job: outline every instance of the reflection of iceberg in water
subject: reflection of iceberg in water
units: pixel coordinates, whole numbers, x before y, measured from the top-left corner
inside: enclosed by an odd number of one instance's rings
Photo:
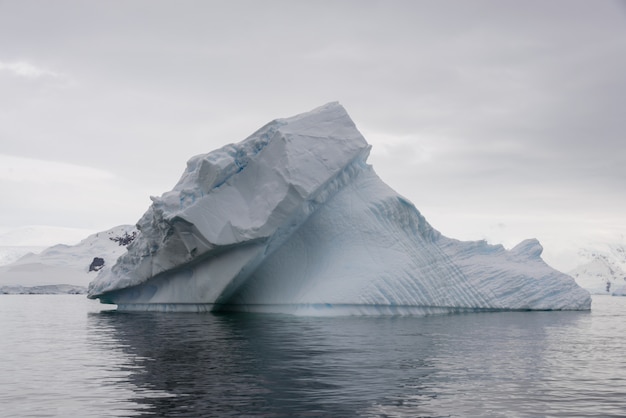
[[[135,388],[137,409],[151,416],[479,416],[491,410],[495,416],[507,416],[506,411],[526,411],[528,416],[537,416],[540,401],[554,401],[564,375],[571,371],[568,342],[556,339],[554,329],[579,331],[572,341],[584,339],[584,329],[576,329],[576,322],[588,316],[583,313],[517,313],[391,318],[308,318],[272,315],[202,315],[109,312],[89,315],[94,329],[106,329],[113,345],[125,353],[126,360],[116,367],[127,372],[127,386]]]
[[[389,355],[385,350],[378,353],[370,351],[374,341],[373,330],[382,324],[360,321],[356,318],[345,318],[335,322],[286,316],[216,315],[199,315],[107,312],[89,317],[91,321],[98,321],[98,328],[110,328],[115,342],[135,364],[131,366],[125,364],[120,367],[130,371],[127,384],[137,388],[137,397],[132,399],[146,415],[157,416],[308,416],[331,414],[335,416],[352,416],[379,396],[382,385],[393,387],[389,379],[398,378],[391,374],[386,379],[384,370],[373,368],[368,357]],[[418,374],[426,375],[432,371],[421,359],[402,362],[402,367],[411,364],[413,378]],[[421,353],[429,352],[427,340],[413,334],[412,348]],[[358,354],[366,354],[359,360]]]
[[[89,286],[89,297],[118,305],[121,310],[147,310],[188,311],[229,310],[334,315],[421,314],[475,310],[533,310],[590,309],[590,294],[578,287],[571,278],[550,268],[540,258],[542,248],[536,240],[527,240],[510,251],[481,242],[461,242],[444,237],[430,225],[412,204],[383,183],[366,161],[370,148],[344,109],[335,102],[304,114],[271,122],[241,142],[191,159],[182,177],[173,190],[156,199],[137,225],[141,233],[113,268],[105,267]]]

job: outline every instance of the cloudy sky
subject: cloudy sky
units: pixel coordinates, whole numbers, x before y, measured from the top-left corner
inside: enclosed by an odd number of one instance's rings
[[[458,239],[484,239],[510,247],[526,237],[538,237],[544,245],[548,261],[561,268],[571,267],[570,253],[580,242],[625,240],[626,231],[626,3],[622,1],[263,1],[63,1],[0,0],[0,231],[32,224],[98,230],[136,221],[150,204],[149,196],[164,193],[176,183],[190,157],[242,139],[272,119],[304,112],[330,101],[341,101],[373,148],[370,161],[383,180],[414,202],[436,229]]]

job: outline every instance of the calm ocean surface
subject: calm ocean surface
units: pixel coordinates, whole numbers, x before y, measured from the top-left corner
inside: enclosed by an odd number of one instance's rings
[[[313,417],[318,416],[349,417],[565,417],[584,416],[595,417],[626,416],[626,298],[594,296],[593,312],[542,312],[484,313],[418,317],[373,317],[303,318],[277,315],[120,313],[80,295],[1,295],[0,300],[0,416],[8,417],[213,416]]]

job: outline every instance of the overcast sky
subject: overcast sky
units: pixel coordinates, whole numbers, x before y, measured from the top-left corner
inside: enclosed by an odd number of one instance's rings
[[[302,113],[332,100],[342,103],[373,148],[370,162],[383,180],[414,202],[435,228],[458,239],[484,239],[510,247],[525,238],[538,237],[546,248],[546,258],[559,268],[571,266],[564,254],[580,242],[624,240],[626,229],[626,3],[617,1],[220,1],[0,1],[0,230],[34,224],[102,230],[123,223],[135,223],[150,204],[149,195],[161,195],[176,183],[190,157],[242,139],[272,119]]]

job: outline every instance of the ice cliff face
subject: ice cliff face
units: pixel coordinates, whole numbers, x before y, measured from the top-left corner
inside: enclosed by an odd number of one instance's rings
[[[414,206],[383,183],[366,162],[370,147],[340,104],[331,103],[307,113],[273,121],[243,141],[191,159],[175,189],[157,198],[138,224],[139,236],[112,268],[106,266],[89,286],[89,297],[116,304],[121,309],[187,310],[233,310],[322,314],[394,314],[444,312],[484,309],[590,309],[590,296],[569,277],[550,268],[540,259],[541,247],[536,240],[527,240],[511,251],[481,242],[461,242],[444,237],[433,229]]]

